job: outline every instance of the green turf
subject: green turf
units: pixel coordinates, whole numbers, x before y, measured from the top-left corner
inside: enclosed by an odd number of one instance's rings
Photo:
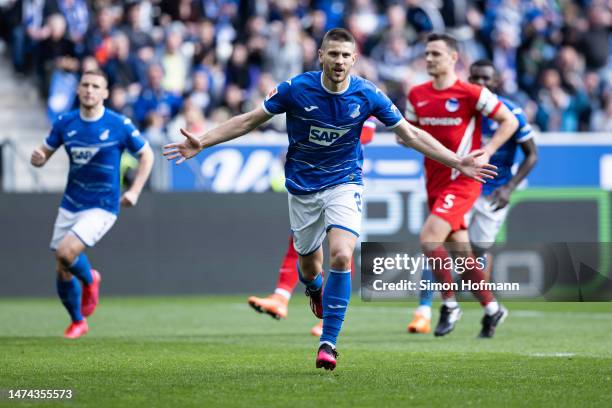
[[[493,340],[476,340],[481,311],[474,303],[464,305],[464,316],[455,332],[444,338],[406,334],[404,330],[409,318],[408,304],[363,303],[354,298],[339,345],[339,367],[332,373],[314,369],[317,341],[307,333],[314,321],[304,300],[300,297],[292,302],[288,321],[279,322],[253,312],[240,297],[134,298],[105,298],[90,322],[90,334],[76,341],[63,340],[59,335],[67,324],[66,314],[56,300],[0,299],[0,390],[4,390],[0,406],[48,406],[48,402],[6,400],[6,390],[15,388],[40,389],[74,389],[73,400],[51,403],[57,405],[102,407],[233,406],[257,407],[262,406],[378,406],[484,406],[559,407],[612,406],[612,304],[528,303],[509,303],[511,315]]]

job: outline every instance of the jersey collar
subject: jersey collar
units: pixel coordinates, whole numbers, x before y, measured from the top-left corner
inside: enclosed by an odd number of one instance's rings
[[[101,112],[98,116],[91,118],[85,118],[79,111],[80,119],[86,122],[93,122],[97,121],[103,117],[105,113],[105,108],[104,106]]]
[[[334,92],[336,91],[332,91],[326,88],[323,81],[323,73],[321,70],[320,78],[320,82],[323,89],[328,93],[335,95],[339,95],[344,93],[350,88],[351,80],[351,76],[349,73],[349,81],[347,86],[345,90]]]

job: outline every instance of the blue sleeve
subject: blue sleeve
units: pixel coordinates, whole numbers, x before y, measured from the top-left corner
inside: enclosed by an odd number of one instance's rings
[[[517,143],[522,143],[530,139],[534,136],[533,130],[531,126],[528,122],[526,116],[523,111],[520,107],[515,107],[511,110],[517,119],[519,124],[518,129],[515,133],[514,137]]]
[[[59,116],[59,118],[55,121],[49,134],[43,143],[51,150],[55,150],[60,147],[63,143],[62,132],[64,125],[64,116]]]
[[[262,107],[267,114],[274,115],[284,113],[289,110],[290,110],[292,97],[291,96],[291,80],[283,82],[270,91],[263,103]]]
[[[134,155],[138,154],[147,143],[141,135],[140,131],[136,128],[130,119],[124,117],[123,120],[122,127],[124,134],[124,144],[127,149],[130,153]]]
[[[403,117],[399,110],[388,97],[380,89],[376,88],[370,97],[370,101],[373,107],[371,114],[374,116],[389,129],[396,127],[403,119]]]

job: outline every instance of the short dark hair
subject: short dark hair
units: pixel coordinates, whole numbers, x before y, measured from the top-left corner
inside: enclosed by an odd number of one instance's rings
[[[105,72],[100,69],[91,69],[93,70],[88,70],[84,72],[81,74],[81,78],[86,75],[91,75],[98,76],[102,77],[105,81],[105,82],[108,86],[108,78]]]
[[[321,48],[324,48],[327,42],[332,41],[349,42],[355,45],[355,40],[352,34],[347,30],[343,28],[334,28],[328,31],[327,31],[322,40]]]
[[[480,59],[474,62],[470,65],[470,69],[473,67],[491,67],[494,71],[495,69],[495,67],[492,61],[488,59]]]
[[[454,51],[458,52],[459,48],[457,39],[453,36],[449,34],[445,33],[432,33],[427,36],[426,43],[437,41],[441,41],[445,42],[448,47]]]

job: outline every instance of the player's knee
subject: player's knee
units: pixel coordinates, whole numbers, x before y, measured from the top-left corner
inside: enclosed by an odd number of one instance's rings
[[[347,248],[340,248],[336,249],[332,249],[330,256],[330,265],[333,269],[340,270],[344,271],[350,269],[351,265],[352,256],[352,252]]]
[[[74,261],[78,255],[74,250],[68,247],[61,246],[56,249],[55,255],[57,260],[62,266],[66,268],[70,266]]]

